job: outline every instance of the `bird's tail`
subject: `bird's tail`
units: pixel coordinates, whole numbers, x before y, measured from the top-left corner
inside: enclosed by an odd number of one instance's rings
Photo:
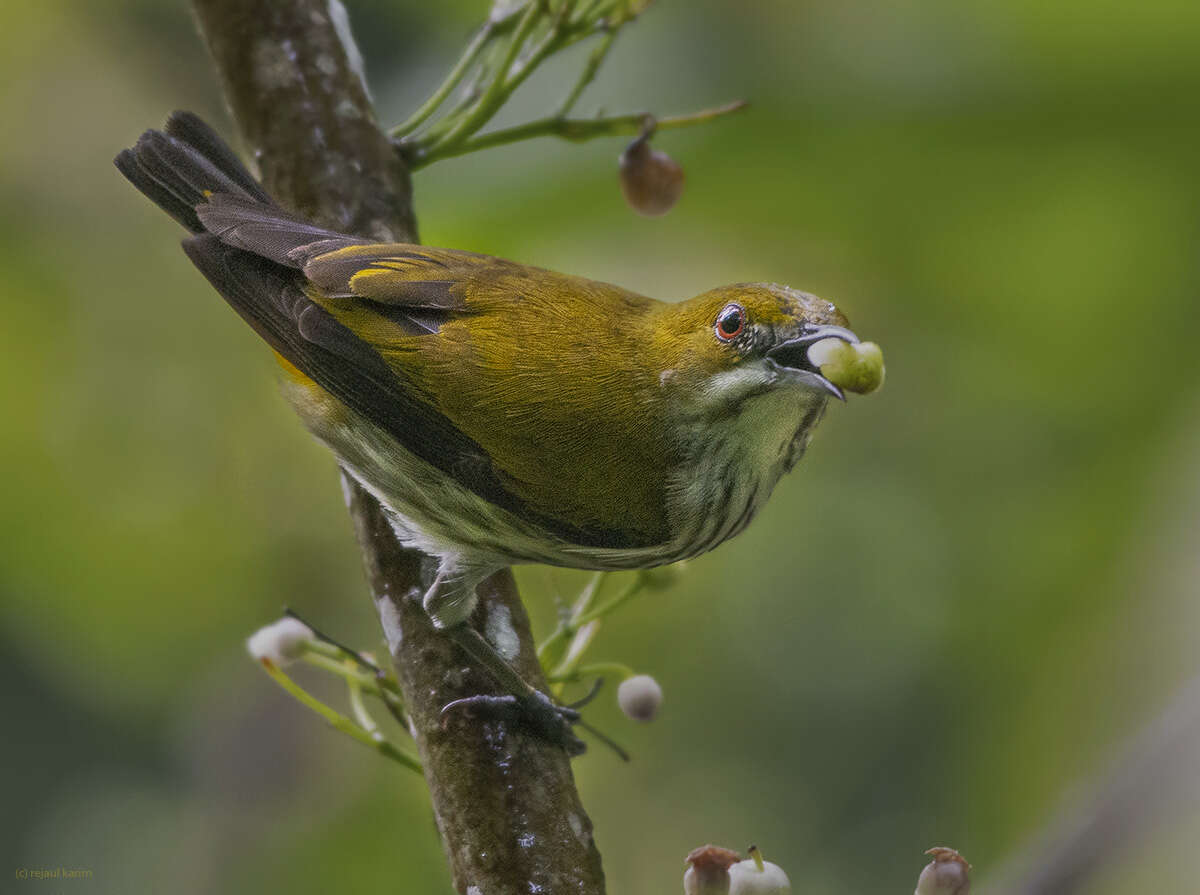
[[[334,248],[362,241],[314,225],[280,208],[214,131],[191,112],[172,113],[163,131],[149,130],[131,148],[118,153],[114,164],[133,185],[191,232],[182,242],[186,254],[229,304],[294,368],[305,371],[328,391],[355,406],[355,391],[323,373],[335,363],[334,352],[317,337],[358,344],[354,337],[305,294],[305,278],[298,269],[304,258],[291,253],[317,244]],[[383,362],[375,355],[372,371],[378,375]]]
[[[178,110],[170,116],[163,131],[147,130],[132,148],[124,150],[115,157],[116,168],[141,192],[194,234],[210,233],[226,245],[245,250],[291,268],[300,266],[292,253],[299,247],[330,240],[330,250],[339,244],[358,242],[347,235],[318,227],[280,208],[234,154],[233,150],[209,126],[193,113]]]
[[[206,230],[195,209],[217,193],[239,196],[265,206],[277,208],[273,200],[236,157],[231,149],[209,126],[193,113],[178,110],[170,116],[163,131],[147,130],[134,146],[119,153],[115,159],[116,166],[129,181],[156,204],[193,233],[200,233]]]

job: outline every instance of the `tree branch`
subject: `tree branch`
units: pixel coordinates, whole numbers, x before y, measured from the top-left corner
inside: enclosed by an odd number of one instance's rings
[[[418,601],[423,590],[422,555],[400,547],[376,500],[350,482],[351,511],[371,587],[410,717],[456,889],[494,893],[543,891],[598,895],[605,890],[600,859],[564,752],[501,722],[481,722],[465,715],[439,716],[442,706],[454,699],[487,691],[495,685],[431,626]],[[326,226],[382,240],[417,241],[408,169],[377,125],[360,73],[354,70],[345,13],[338,0],[194,0],[194,7],[243,138],[258,161],[266,188],[284,205]],[[505,571],[484,582],[474,624],[512,628],[518,639],[517,670],[535,686],[545,687],[528,622],[510,572]]]

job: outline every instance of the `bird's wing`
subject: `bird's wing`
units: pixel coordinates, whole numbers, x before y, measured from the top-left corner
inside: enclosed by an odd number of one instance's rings
[[[305,275],[321,292],[332,298],[356,297],[398,306],[451,310],[463,308],[461,292],[454,289],[464,278],[501,262],[494,258],[466,251],[431,248],[417,245],[376,243],[341,246],[317,243],[292,253]]]
[[[302,269],[316,290],[312,298],[369,346],[427,403],[480,446],[506,485],[534,513],[569,519],[599,536],[572,535],[571,540],[624,547],[658,542],[668,534],[665,501],[659,481],[665,479],[672,448],[650,430],[638,398],[646,387],[629,345],[652,300],[610,285],[470,253],[408,245],[375,244],[340,247],[304,261]],[[413,331],[413,322],[424,323],[425,332]]]
[[[497,467],[489,450],[446,411],[432,393],[431,379],[420,383],[407,359],[419,357],[442,341],[445,323],[485,318],[471,309],[473,284],[495,282],[507,270],[518,270],[518,280],[537,275],[517,265],[473,253],[400,244],[377,244],[318,226],[276,205],[211,128],[190,113],[176,113],[163,131],[149,131],[115,159],[119,169],[133,184],[194,234],[183,242],[188,256],[232,307],[298,372],[398,441],[405,448],[482,498],[577,544],[620,546],[617,534],[597,528],[579,529],[534,508],[512,488],[513,480]],[[453,389],[457,376],[437,376],[443,387]]]
[[[467,487],[503,505],[506,492],[495,478],[478,471],[491,466],[481,448],[433,408],[418,399],[370,344],[362,339],[309,297],[295,273],[255,254],[229,246],[210,234],[201,234],[184,240],[184,248],[190,259],[240,315],[287,361],[339,400],[396,437],[414,453],[438,465],[448,464],[477,472]]]
[[[625,546],[623,535],[615,531],[577,528],[532,507],[512,489],[510,480],[497,468],[489,451],[445,414],[398,364],[384,360],[400,344],[421,343],[434,336],[423,328],[418,336],[387,315],[388,304],[370,299],[331,299],[308,287],[296,273],[261,256],[231,246],[207,233],[184,240],[185,252],[235,310],[290,364],[348,407],[388,433],[413,454],[436,467],[485,500],[572,543],[590,546]],[[416,309],[412,313],[419,315],[439,309]]]
[[[447,319],[470,312],[468,296],[469,282],[478,278],[488,279],[518,265],[481,254],[407,244],[363,243],[347,245],[329,241],[302,247],[291,254],[316,292],[318,300],[345,324],[380,348],[388,348],[407,336],[434,334]]]

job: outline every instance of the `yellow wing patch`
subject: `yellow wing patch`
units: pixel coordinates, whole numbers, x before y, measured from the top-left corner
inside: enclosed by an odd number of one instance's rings
[[[457,250],[435,249],[405,244],[373,244],[349,246],[317,255],[305,262],[303,269],[306,277],[325,294],[332,297],[358,296],[387,303],[448,310],[463,307],[461,295],[452,291],[450,287],[476,274],[485,266],[504,267],[511,264],[488,256]]]

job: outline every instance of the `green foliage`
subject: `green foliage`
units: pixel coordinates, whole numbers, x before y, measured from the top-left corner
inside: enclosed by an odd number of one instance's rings
[[[646,113],[568,118],[586,87],[592,82],[622,28],[632,23],[650,5],[648,0],[495,0],[488,16],[479,27],[446,78],[412,114],[389,132],[413,170],[438,160],[542,136],[555,136],[574,141],[700,124],[745,107],[741,101],[689,115],[656,119]],[[515,92],[553,56],[592,37],[595,45],[553,113],[518,125],[475,136],[498,114]]]

